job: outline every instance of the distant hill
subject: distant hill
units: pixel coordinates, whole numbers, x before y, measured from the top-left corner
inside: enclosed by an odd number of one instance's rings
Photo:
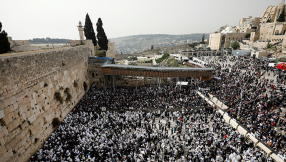
[[[108,40],[115,43],[115,47],[117,55],[121,53],[126,54],[130,54],[137,53],[150,49],[153,44],[154,48],[159,47],[166,47],[185,44],[190,43],[193,41],[201,41],[203,34],[204,33],[198,33],[194,34],[174,35],[160,34],[140,35],[136,35],[124,37],[114,38]],[[210,36],[207,32],[205,35],[205,39],[206,39]]]
[[[52,38],[46,37],[48,38],[33,38],[32,40],[28,40],[30,44],[63,44],[68,43],[71,41],[68,39],[62,39],[56,38]]]

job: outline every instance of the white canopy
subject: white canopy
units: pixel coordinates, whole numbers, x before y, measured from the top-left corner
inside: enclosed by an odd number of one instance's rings
[[[275,63],[269,63],[268,66],[271,67],[275,67]]]

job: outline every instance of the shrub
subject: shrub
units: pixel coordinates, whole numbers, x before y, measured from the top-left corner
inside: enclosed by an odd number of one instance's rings
[[[245,36],[245,38],[250,38],[250,34],[248,32]]]
[[[128,58],[128,61],[138,60],[136,56],[131,56],[133,57]]]
[[[66,100],[66,101],[70,101],[72,97],[70,94],[68,94]]]
[[[86,91],[88,86],[86,82],[84,80],[83,86],[85,91]]]
[[[66,89],[65,88],[64,93],[69,94],[69,90],[70,90],[67,86]]]
[[[267,49],[271,48],[271,44],[269,44],[269,41],[266,47]]]
[[[59,126],[61,122],[60,122],[59,118],[55,118],[52,120],[52,124],[53,128],[55,128]]]
[[[100,57],[106,57],[106,52],[104,51],[100,51],[96,53],[95,52],[95,56]]]
[[[62,102],[63,100],[62,96],[61,96],[60,92],[55,92],[54,97],[55,95],[56,100]]]
[[[167,53],[165,53],[161,58],[157,59],[156,58],[156,63],[159,63],[168,58],[169,58],[170,55]]]
[[[78,85],[77,81],[74,80],[74,87],[77,87]]]
[[[240,48],[240,46],[238,42],[236,41],[235,41],[231,43],[231,47],[235,50]]]

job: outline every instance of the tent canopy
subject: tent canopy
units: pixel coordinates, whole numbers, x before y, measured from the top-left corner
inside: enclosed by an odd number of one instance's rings
[[[279,63],[278,65],[277,63],[277,68],[282,70],[286,70],[286,64],[284,63]]]
[[[275,63],[269,63],[268,66],[271,67],[275,67]]]

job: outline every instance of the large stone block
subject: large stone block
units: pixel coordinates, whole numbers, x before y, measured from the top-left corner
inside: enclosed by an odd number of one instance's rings
[[[6,148],[3,144],[3,146],[0,146],[0,157],[1,157],[7,152]],[[2,158],[0,158],[0,159],[1,159]]]
[[[0,103],[0,110],[3,110],[4,108],[4,101],[1,100]],[[0,92],[0,94],[1,94],[1,93]]]
[[[3,110],[0,110],[0,118],[1,120],[4,116],[5,118],[5,115]]]
[[[36,119],[35,115],[32,115],[32,116],[28,118],[28,120],[30,123],[34,123],[32,122]]]
[[[9,150],[9,151],[4,154],[1,158],[1,162],[7,162],[13,155],[12,149]]]

